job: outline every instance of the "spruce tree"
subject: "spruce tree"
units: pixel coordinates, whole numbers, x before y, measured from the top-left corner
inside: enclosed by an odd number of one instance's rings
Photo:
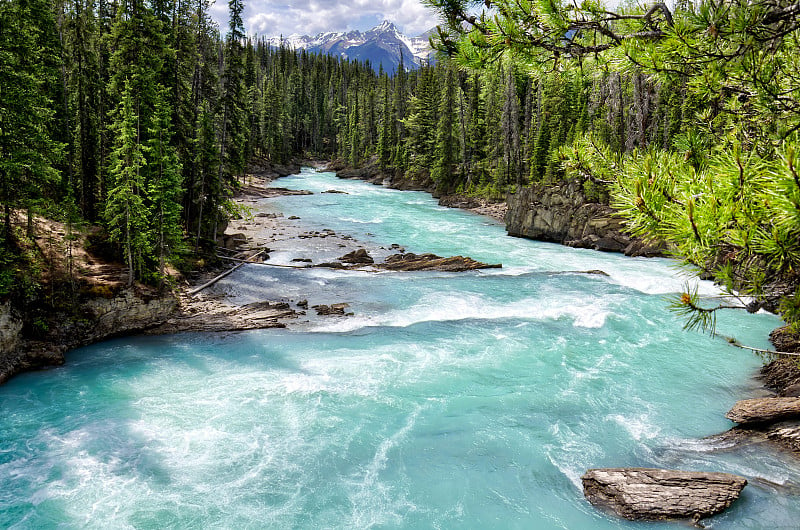
[[[391,159],[391,153],[392,131],[394,128],[394,115],[389,96],[389,78],[384,72],[381,77],[382,93],[382,103],[381,126],[378,138],[377,151],[380,168],[385,169],[389,166]]]
[[[165,264],[177,249],[182,241],[183,233],[180,226],[181,208],[180,201],[182,193],[181,182],[181,167],[176,149],[171,145],[172,131],[171,110],[167,104],[169,92],[163,88],[158,93],[149,131],[150,138],[147,148],[148,167],[150,171],[148,195],[150,207],[150,245],[153,249],[158,263],[159,280],[163,283],[165,276]]]
[[[139,141],[140,117],[136,110],[132,90],[133,83],[124,82],[122,88],[122,96],[113,127],[115,135],[115,146],[111,154],[109,169],[110,185],[104,215],[108,228],[110,240],[121,244],[123,256],[128,270],[128,286],[133,285],[134,281],[140,276],[145,256],[149,254],[147,235],[148,215],[143,196],[144,184],[142,170],[146,163],[142,147]]]
[[[436,134],[436,144],[434,157],[435,161],[433,170],[431,175],[439,190],[448,191],[452,186],[453,174],[453,168],[457,155],[457,141],[455,135],[455,128],[458,118],[456,114],[456,84],[453,66],[447,66],[441,93],[439,112],[439,119]]]
[[[53,163],[59,155],[62,146],[53,140],[48,126],[54,114],[53,103],[48,96],[48,85],[56,79],[56,72],[51,65],[54,51],[48,44],[44,29],[53,27],[53,17],[48,4],[40,0],[19,0],[0,3],[0,100],[0,202],[4,209],[4,232],[6,244],[10,243],[12,236],[12,208],[25,207],[30,212],[34,202],[45,193],[49,183],[54,181],[56,176]]]

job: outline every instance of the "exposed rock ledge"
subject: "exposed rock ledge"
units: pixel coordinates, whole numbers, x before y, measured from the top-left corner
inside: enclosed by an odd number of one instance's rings
[[[379,268],[395,271],[429,271],[458,272],[481,269],[494,268],[501,268],[502,264],[488,264],[480,262],[468,257],[457,256],[445,258],[432,254],[424,254],[418,255],[411,253],[395,254],[387,257],[384,263],[378,265]]]
[[[794,397],[769,397],[763,398],[750,399],[738,401],[734,406],[726,415],[727,418],[741,425],[750,424],[757,424],[772,423],[792,419],[800,419],[800,398]]]
[[[736,500],[747,483],[746,479],[732,474],[712,472],[696,472],[638,468],[589,469],[582,477],[585,497],[594,505],[611,511],[626,519],[640,520],[690,519],[696,522],[725,510]]]
[[[0,308],[0,338],[3,348],[0,352],[0,384],[17,374],[26,371],[64,364],[64,353],[71,349],[101,341],[116,336],[138,332],[163,322],[177,308],[178,300],[170,294],[159,296],[138,292],[133,289],[123,289],[115,296],[109,298],[99,297],[91,299],[84,304],[79,315],[55,315],[48,321],[50,325],[46,332],[41,332],[33,339],[22,338],[22,321],[7,304]]]
[[[658,245],[651,245],[625,234],[623,221],[610,206],[589,200],[583,191],[582,184],[578,179],[565,182],[545,185],[537,184],[507,195],[508,211],[505,218],[507,232],[513,236],[555,242],[578,248],[590,248],[601,251],[620,252],[630,256],[657,256],[662,254],[663,248]]]
[[[777,359],[762,367],[761,372],[766,387],[776,392],[779,396],[744,400],[736,403],[726,416],[739,425],[724,433],[709,438],[734,443],[738,445],[770,443],[776,445],[780,448],[800,455],[800,368],[792,359]]]

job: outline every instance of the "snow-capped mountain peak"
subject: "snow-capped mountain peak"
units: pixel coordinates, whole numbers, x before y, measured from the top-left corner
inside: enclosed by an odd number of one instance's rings
[[[363,33],[357,30],[346,32],[332,32],[320,33],[315,36],[301,35],[294,34],[288,37],[280,37],[268,39],[273,46],[284,46],[296,49],[303,49],[317,53],[325,53],[355,60],[369,61],[376,70],[381,66],[389,73],[397,70],[401,54],[406,68],[418,68],[422,62],[430,59],[431,49],[425,34],[418,37],[410,38],[402,34],[392,22],[385,20],[381,24]]]
[[[385,19],[381,24],[372,29],[371,31],[379,32],[390,31],[397,31],[396,26],[391,22]]]

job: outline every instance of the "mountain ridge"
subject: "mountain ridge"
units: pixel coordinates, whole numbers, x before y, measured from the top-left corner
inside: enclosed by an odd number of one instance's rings
[[[414,37],[409,37],[400,32],[392,21],[384,20],[382,23],[364,32],[356,30],[337,32],[322,32],[313,36],[307,35],[293,34],[287,37],[273,37],[267,40],[273,46],[285,46],[299,50],[338,56],[352,60],[369,61],[376,71],[381,67],[388,72],[396,72],[402,54],[403,64],[410,69],[419,68],[423,63],[431,60],[433,51],[428,40],[429,31]]]

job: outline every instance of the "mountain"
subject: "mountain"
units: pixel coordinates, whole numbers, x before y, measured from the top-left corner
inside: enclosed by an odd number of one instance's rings
[[[270,44],[274,46],[284,45],[296,49],[304,49],[310,52],[330,54],[353,60],[369,61],[376,71],[382,66],[384,70],[391,73],[396,71],[402,54],[404,65],[410,69],[417,69],[423,62],[432,59],[433,53],[428,40],[430,31],[418,36],[410,38],[400,33],[393,23],[385,21],[383,23],[365,32],[358,31],[321,33],[315,36],[301,35],[292,35],[288,37],[278,37],[269,39]]]

